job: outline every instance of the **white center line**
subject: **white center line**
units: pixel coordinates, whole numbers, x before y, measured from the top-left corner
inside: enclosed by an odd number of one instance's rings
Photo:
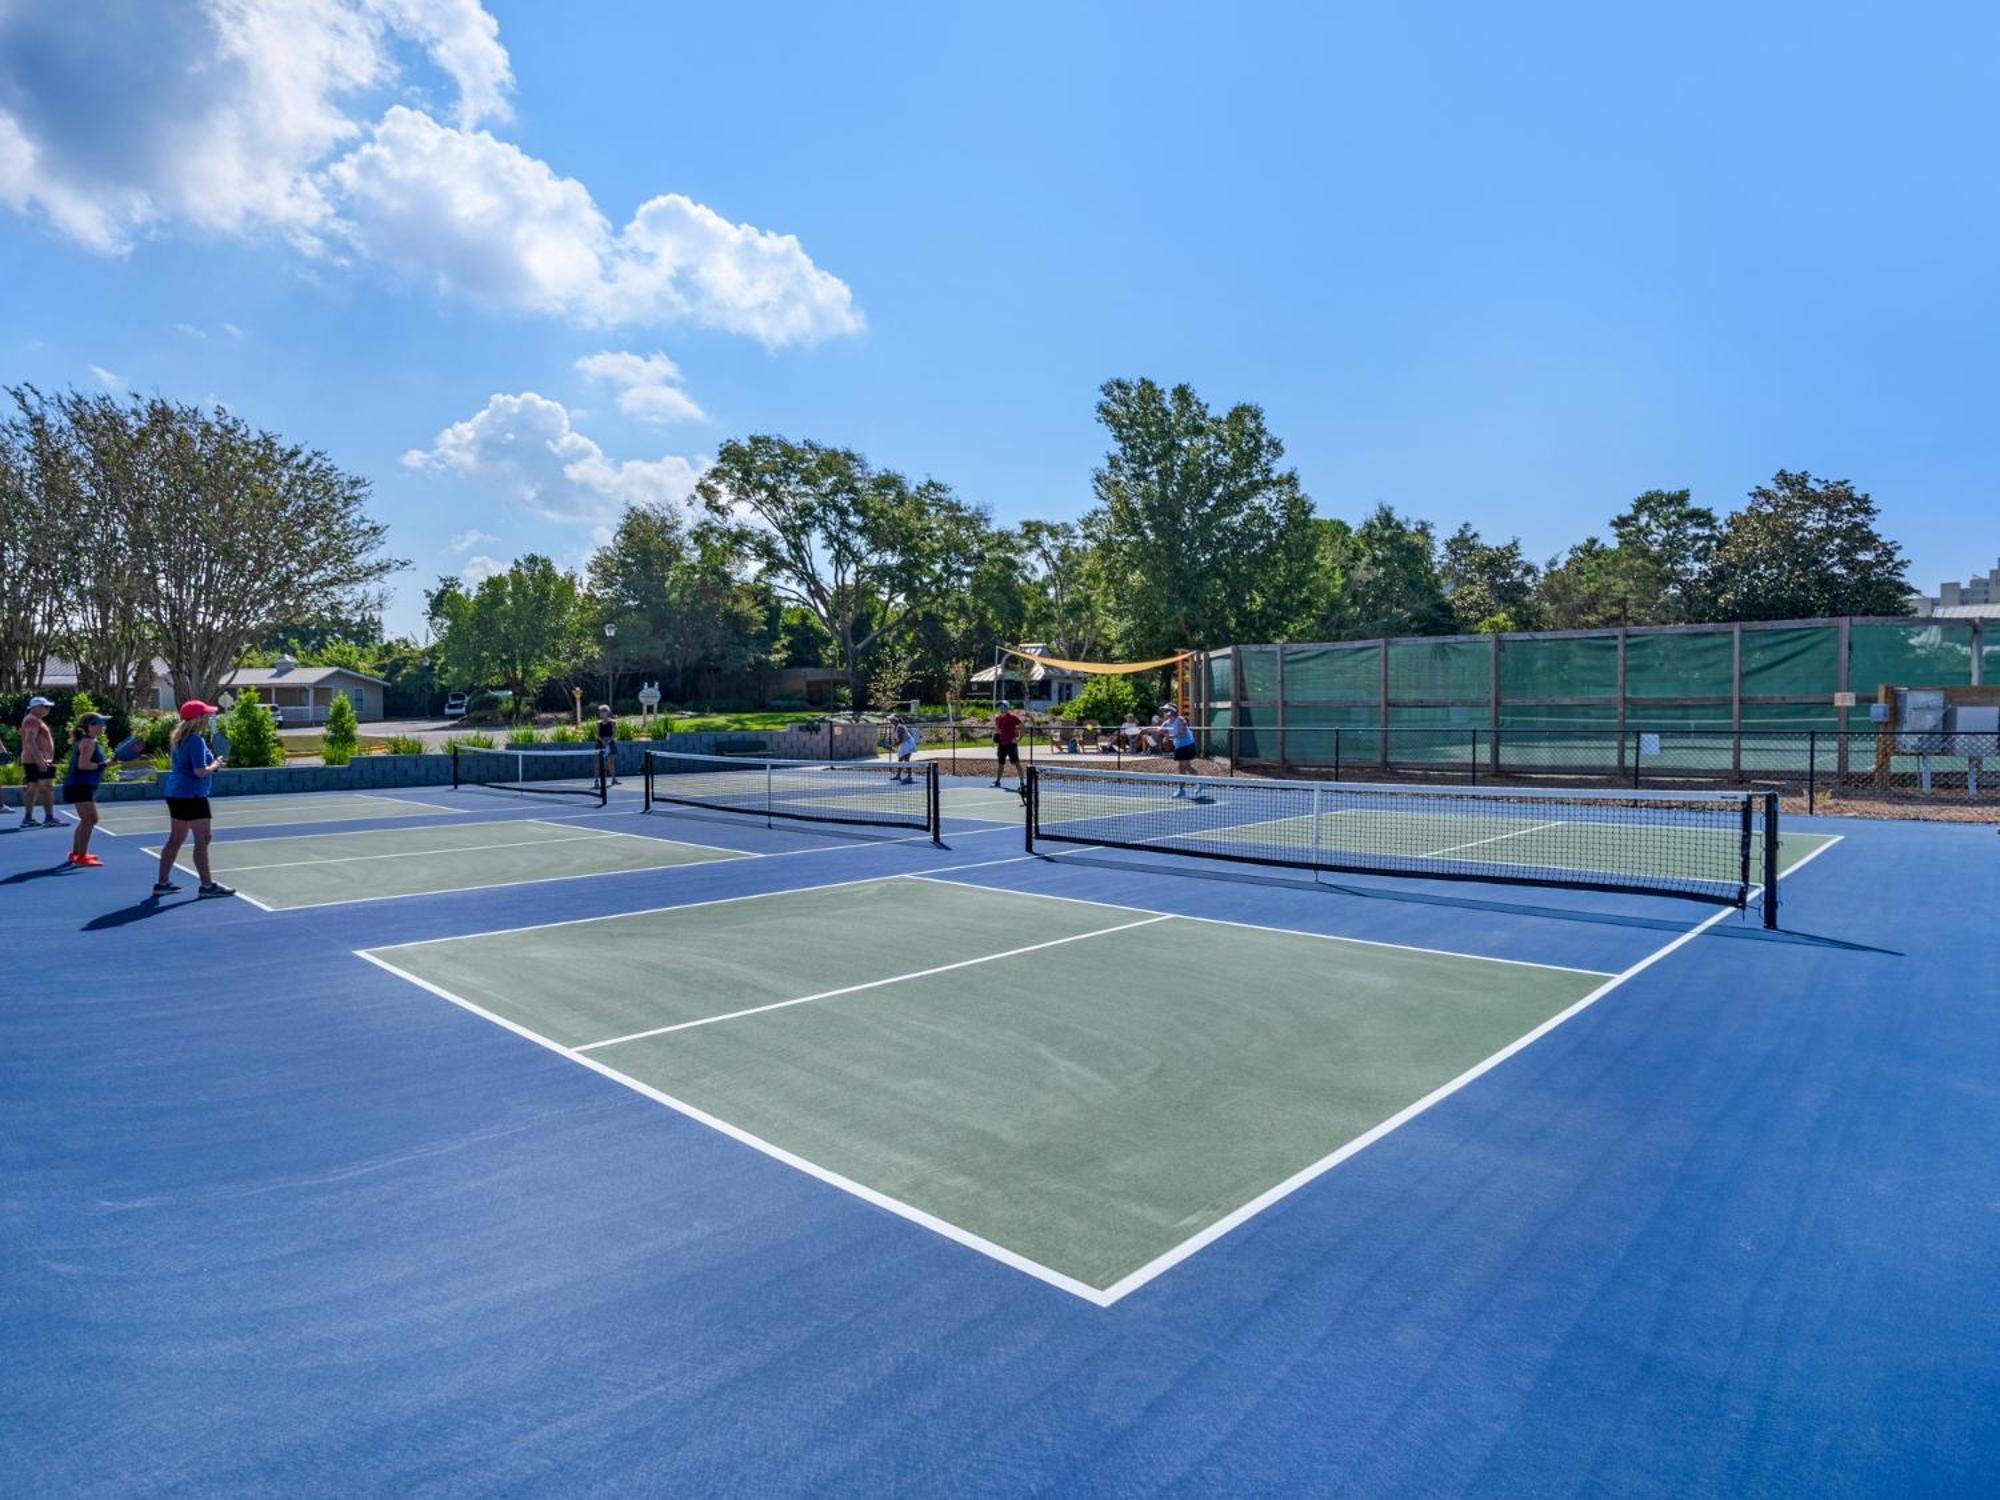
[[[657,1027],[575,1047],[576,1052],[588,1052],[637,1040],[659,1036],[928,977],[994,961],[1016,957],[1062,945],[1174,919],[1173,914],[1157,914],[1138,920],[922,970],[675,1024]]]
[[[299,867],[417,857],[436,857],[517,847],[540,847],[554,844],[593,841],[625,836],[609,832],[593,832],[564,837],[529,839],[474,845],[398,851],[253,864],[227,863],[225,867],[232,873],[239,873]],[[241,844],[222,846],[249,848],[257,841],[246,841]]]
[[[1488,837],[1428,851],[1418,857],[1429,858],[1525,835],[1546,829],[1564,826],[1565,820],[1552,820]]]

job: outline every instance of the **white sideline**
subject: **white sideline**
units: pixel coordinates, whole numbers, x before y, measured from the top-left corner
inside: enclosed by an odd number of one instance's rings
[[[575,1051],[586,1052],[761,1014],[892,985],[917,980],[983,964],[1016,957],[1083,940],[1175,919],[1172,913],[1162,913],[1138,920],[924,969],[790,999],[654,1028],[577,1046]]]

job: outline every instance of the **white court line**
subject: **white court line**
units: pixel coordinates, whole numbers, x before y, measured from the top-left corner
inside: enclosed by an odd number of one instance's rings
[[[779,896],[804,894],[916,878],[910,874],[899,872],[804,886],[790,887],[646,908],[631,912],[603,914],[384,945],[382,951],[483,938],[495,938],[523,932],[628,919]],[[1057,857],[1036,852],[943,867],[939,873]],[[1081,846],[1073,852],[1081,852],[1098,846]],[[789,851],[803,854],[817,851]]]
[[[689,1021],[662,1026],[578,1046],[575,1050],[585,1052],[752,1016],[942,974],[982,964],[1012,958],[1092,938],[1176,919],[1173,913],[1161,913],[1138,920],[907,973]]]
[[[1177,917],[1183,920],[1286,936],[1314,938],[1322,941],[1378,948],[1485,963],[1492,963],[1578,974],[1590,977],[1607,977],[1609,972],[1413,945],[1173,912],[1157,914]],[[1157,911],[1127,904],[1059,895],[1038,891],[1014,891],[1010,888],[981,886],[966,882],[945,880],[930,874],[915,873],[902,878],[963,889],[983,891],[1006,889],[1011,893],[1035,896],[1041,899],[1102,907],[1106,909],[1143,913]]]
[[[1103,1308],[1111,1301],[1095,1288],[905,1202],[810,1161],[688,1103],[629,1076],[596,1059],[550,1039],[435,984],[410,973],[367,950],[356,950],[357,956],[414,985],[790,1167],[1000,1263]]]
[[[1552,820],[1488,837],[1425,852],[1415,857],[1422,858],[1431,858],[1516,837],[1551,828],[1565,826],[1565,820]]]
[[[572,837],[520,840],[433,849],[407,850],[232,866],[232,874],[289,868],[326,866],[393,859],[435,857],[518,847],[539,847],[595,841],[617,837],[640,837],[613,831],[579,832]],[[231,846],[249,849],[260,843],[278,843],[283,839],[243,841]],[[346,835],[352,837],[368,837],[366,832]],[[654,843],[669,844],[671,840],[647,840]],[[322,837],[339,835],[311,835],[306,837]],[[157,854],[158,849],[147,851]]]
[[[1443,1085],[1259,1195],[1104,1289],[1101,1304],[1108,1306],[1160,1276],[1258,1214],[1435,1106],[1577,1015],[1632,978],[1684,946],[1729,915],[1732,909],[1724,907],[1616,975],[1568,1007]]]

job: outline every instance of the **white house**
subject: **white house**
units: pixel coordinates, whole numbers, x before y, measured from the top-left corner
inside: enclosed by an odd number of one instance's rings
[[[1018,657],[1008,656],[998,666],[982,669],[970,678],[970,696],[974,698],[1004,698],[1016,705],[1038,710],[1048,710],[1067,703],[1076,695],[1085,679],[1084,675],[1041,662],[1030,664]],[[1049,655],[1049,647],[1041,643],[1023,643],[1016,649],[1028,655],[1042,657]]]
[[[385,718],[385,680],[342,667],[304,667],[288,655],[282,655],[272,667],[239,668],[224,679],[224,690],[232,693],[254,688],[261,702],[282,707],[287,726],[323,723],[335,697],[345,696],[352,702],[357,719],[366,722]]]

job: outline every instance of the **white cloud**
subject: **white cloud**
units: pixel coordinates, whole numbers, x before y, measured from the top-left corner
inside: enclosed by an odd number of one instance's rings
[[[472,588],[485,579],[508,572],[508,564],[488,555],[480,554],[469,558],[459,574],[466,587]]]
[[[466,531],[453,538],[449,544],[449,550],[454,553],[461,554],[469,551],[474,547],[483,543],[493,542],[499,539],[492,534],[475,528]]]
[[[87,366],[91,374],[109,390],[118,391],[125,389],[128,383],[124,376],[96,364],[92,364]]]
[[[612,460],[593,440],[574,429],[568,411],[559,403],[531,392],[516,395],[495,394],[478,414],[441,431],[430,449],[408,451],[401,461],[411,468],[452,474],[474,482],[539,515],[561,521],[599,526],[610,524],[628,503],[687,503],[708,461],[668,455],[654,460]]]
[[[204,330],[194,325],[184,322],[175,324],[175,330],[185,336],[197,339],[206,339],[207,335]]]
[[[221,326],[224,332],[234,339],[241,339],[245,336],[243,330],[235,324],[225,321]]]
[[[735,222],[677,193],[652,197],[618,230],[583,184],[478,127],[506,121],[512,72],[494,20],[476,0],[200,0],[125,7],[111,26],[90,6],[26,6],[0,0],[0,205],[41,215],[66,235],[103,252],[123,252],[141,235],[179,225],[221,235],[276,231],[322,261],[362,255],[440,291],[589,326],[645,326],[680,319],[747,335],[773,347],[857,332],[865,325],[847,284],[816,266],[795,237]],[[404,78],[413,53],[426,61],[451,90],[449,125],[424,108],[397,102],[366,123]]]
[[[681,388],[681,370],[662,352],[644,356],[632,353],[607,351],[577,359],[575,369],[587,376],[617,386],[619,410],[642,421],[663,424],[680,421],[707,421],[707,414]]]

